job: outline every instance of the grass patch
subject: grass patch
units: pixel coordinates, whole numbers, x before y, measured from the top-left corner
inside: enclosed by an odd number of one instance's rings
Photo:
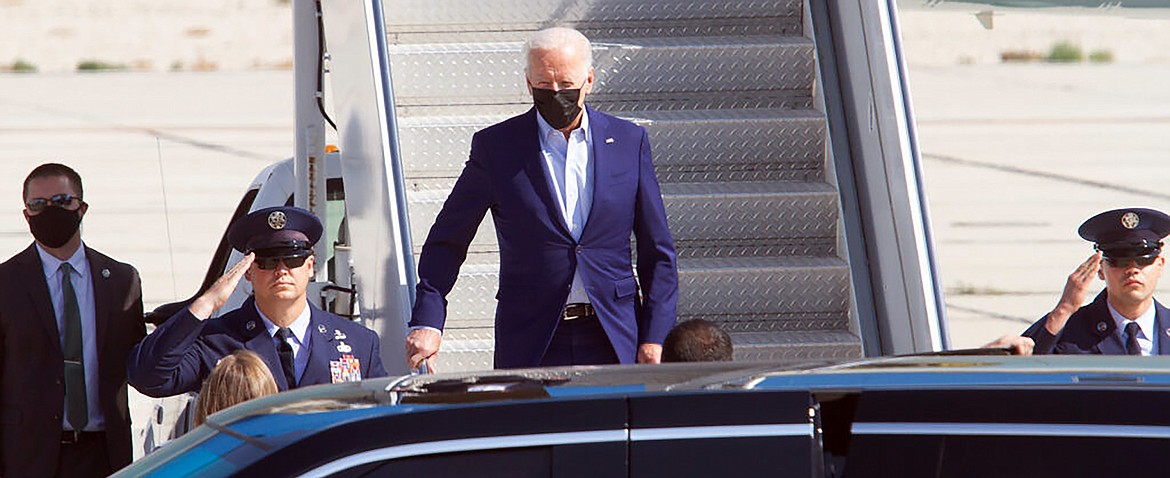
[[[1114,60],[1114,56],[1111,50],[1095,50],[1089,54],[1089,61],[1093,63],[1103,64],[1104,63],[1112,63]]]
[[[1000,53],[1001,62],[1006,63],[1016,63],[1035,62],[1044,59],[1044,55],[1039,52],[1027,50],[1008,50]]]
[[[76,70],[80,72],[94,72],[117,71],[123,71],[127,69],[127,66],[123,64],[107,62],[99,60],[82,60],[77,65]]]
[[[35,73],[39,70],[36,65],[23,59],[16,59],[7,69],[7,70],[16,73]]]
[[[1063,41],[1057,43],[1052,46],[1046,59],[1048,62],[1059,63],[1074,63],[1084,61],[1084,54],[1080,46],[1071,42]]]

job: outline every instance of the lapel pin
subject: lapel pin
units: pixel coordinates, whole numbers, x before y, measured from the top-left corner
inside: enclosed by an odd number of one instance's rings
[[[109,269],[108,268],[104,268],[101,270],[101,274],[103,278],[109,278],[111,274]]]
[[[248,321],[245,325],[245,329],[248,331],[255,329],[256,325],[254,321]]]
[[[324,334],[326,333],[326,328],[323,324],[319,324],[318,329],[319,333]]]
[[[1102,321],[1097,324],[1097,330],[1100,332],[1104,332],[1107,330],[1107,326],[1105,322]]]
[[[604,142],[607,144],[611,144],[615,142],[614,138],[610,137],[611,138],[606,138]]]

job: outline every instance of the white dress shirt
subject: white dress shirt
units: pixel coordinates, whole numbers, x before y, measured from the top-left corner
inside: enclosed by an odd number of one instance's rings
[[[306,301],[306,307],[288,327],[293,335],[288,341],[293,350],[294,362],[294,376],[299,384],[307,366],[309,346],[307,333],[310,322],[311,310]],[[275,337],[280,327],[275,324],[256,306],[256,311],[263,321],[268,333],[272,339],[274,346],[279,347],[279,340]],[[289,384],[290,389],[297,384]]]
[[[587,112],[583,111],[579,127],[571,131],[567,140],[562,132],[554,129],[537,113],[537,118],[541,149],[546,171],[570,234],[578,241],[587,222],[593,199],[594,175],[592,141]],[[583,285],[578,268],[574,275],[567,303],[590,303],[589,299]]]
[[[1155,306],[1151,306],[1148,310],[1136,319],[1140,329],[1138,336],[1138,341],[1141,347],[1143,356],[1158,355],[1159,352],[1156,341],[1151,340],[1151,334],[1154,330],[1156,314]],[[1125,332],[1125,327],[1131,321],[1122,315],[1116,310],[1106,301],[1109,311],[1118,328],[1118,332],[1124,345],[1127,339]]]
[[[42,264],[56,318],[57,328],[62,349],[64,349],[64,299],[61,283],[61,272],[59,268],[63,262],[68,262],[74,270],[70,275],[80,313],[88,419],[84,431],[101,431],[106,429],[99,396],[99,364],[97,351],[96,316],[91,272],[86,258],[84,243],[68,260],[63,261],[53,256],[36,243],[36,248]],[[62,419],[63,430],[73,429],[63,408]]]

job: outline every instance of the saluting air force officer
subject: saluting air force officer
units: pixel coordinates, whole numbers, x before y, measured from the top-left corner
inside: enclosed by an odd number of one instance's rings
[[[1170,216],[1155,210],[1139,208],[1109,210],[1090,218],[1078,230],[1080,237],[1095,243],[1096,253],[1090,257],[1069,276],[1062,297],[1054,310],[1033,325],[1023,335],[1036,341],[1034,353],[1130,355],[1170,355],[1170,311],[1155,300],[1153,294],[1164,268],[1165,260],[1161,253],[1162,239],[1170,233]],[[1094,276],[1104,280],[1107,287],[1089,305],[1079,307],[1087,297],[1089,286]]]
[[[219,359],[241,348],[252,350],[265,360],[281,391],[316,384],[343,382],[387,375],[380,359],[378,337],[373,331],[313,306],[306,298],[306,288],[313,272],[313,246],[322,234],[322,224],[311,212],[292,207],[274,207],[253,212],[234,222],[228,237],[233,247],[246,253],[245,257],[188,307],[173,316],[140,343],[132,352],[129,362],[129,383],[146,395],[160,397],[198,390]],[[242,276],[252,283],[253,295],[239,308],[216,319],[208,318],[226,302]]]

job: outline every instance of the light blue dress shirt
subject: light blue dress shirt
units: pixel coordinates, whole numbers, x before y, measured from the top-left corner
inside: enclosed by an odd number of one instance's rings
[[[578,241],[587,222],[593,199],[594,183],[594,156],[587,112],[583,112],[579,127],[571,131],[567,140],[563,133],[554,129],[537,113],[537,118],[541,149],[546,171],[570,234]],[[590,303],[585,289],[579,271],[575,271],[567,303]]]
[[[88,418],[84,431],[103,431],[105,427],[98,391],[99,375],[99,366],[97,350],[95,299],[93,293],[92,276],[85,254],[84,244],[67,260],[63,261],[53,256],[36,243],[36,248],[42,263],[56,319],[57,328],[62,349],[64,349],[64,319],[63,315],[64,305],[60,267],[63,262],[69,262],[73,270],[71,279],[80,313]],[[62,419],[63,430],[71,430],[67,415],[63,408]]]
[[[294,357],[294,375],[299,383],[307,366],[309,348],[307,332],[310,324],[311,311],[306,300],[306,307],[289,326],[293,336],[287,340],[292,348]],[[264,323],[267,331],[273,341],[274,346],[279,346],[279,340],[275,336],[280,327],[275,324],[256,306],[256,310]],[[296,384],[289,384],[290,389]]]
[[[1157,347],[1157,342],[1151,339],[1150,332],[1155,331],[1156,309],[1152,304],[1145,312],[1135,320],[1139,326],[1138,342],[1141,347],[1143,356],[1159,355],[1159,351]],[[1113,308],[1113,306],[1106,301],[1108,309],[1117,326],[1123,345],[1127,339],[1125,332],[1125,327],[1130,320]]]

